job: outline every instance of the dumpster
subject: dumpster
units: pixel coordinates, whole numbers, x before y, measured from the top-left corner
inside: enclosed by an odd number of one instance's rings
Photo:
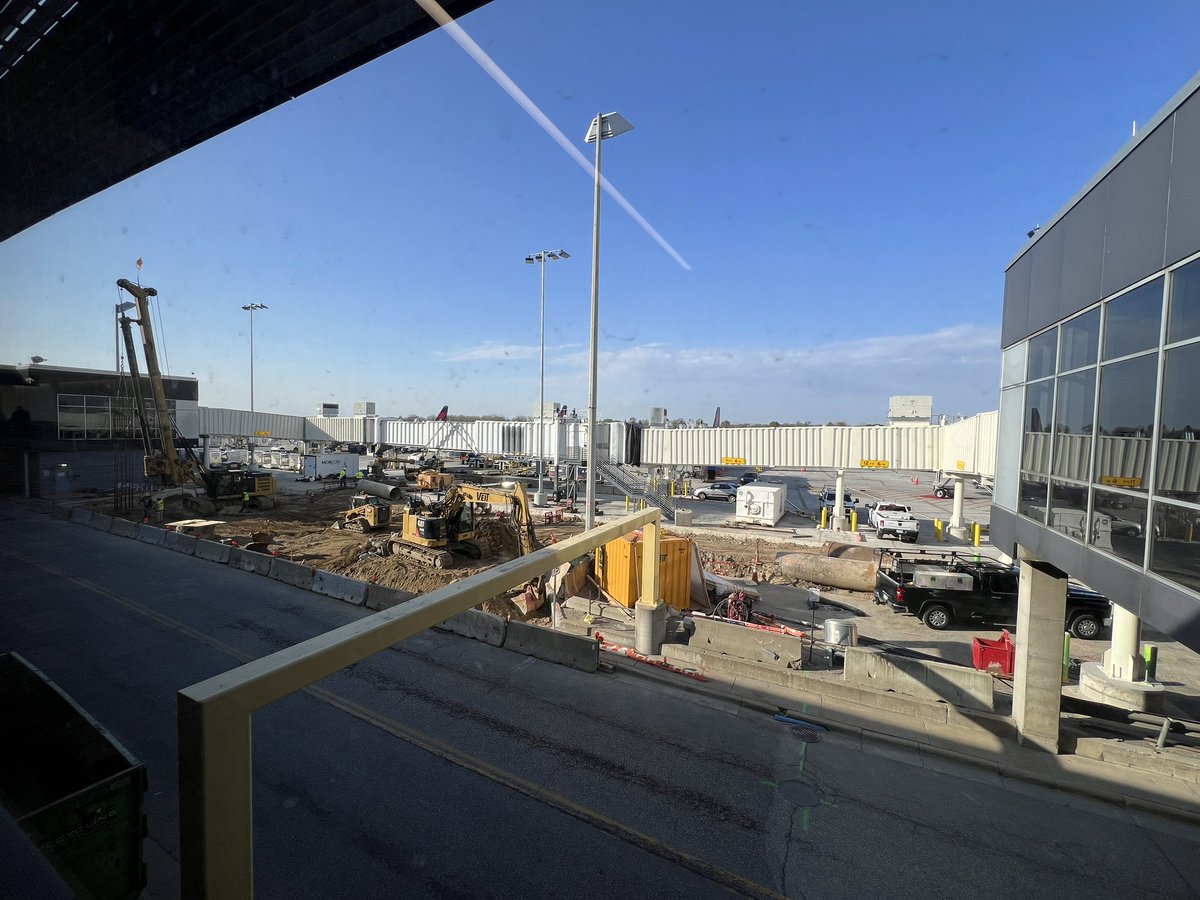
[[[1015,645],[1008,630],[1002,630],[1000,640],[992,640],[978,637],[973,639],[973,664],[975,669],[1011,677],[1013,673],[1015,662]]]
[[[146,884],[142,845],[145,829],[143,806],[146,783],[145,767],[51,680],[16,653],[0,654],[0,802],[79,897],[122,900],[139,896]]]

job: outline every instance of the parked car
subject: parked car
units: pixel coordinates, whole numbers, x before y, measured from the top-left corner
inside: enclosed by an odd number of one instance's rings
[[[758,473],[752,470],[742,474],[739,478],[739,484],[745,485],[758,480]]]
[[[736,501],[737,493],[737,486],[727,482],[702,483],[693,490],[692,497],[699,500],[716,499],[723,499],[732,502]]]
[[[829,508],[831,515],[839,515],[835,510],[837,503],[837,496],[835,487],[827,484],[819,495],[820,504],[824,507]],[[858,498],[852,498],[850,491],[845,491],[842,506],[842,515],[849,517],[856,510],[858,503]]]

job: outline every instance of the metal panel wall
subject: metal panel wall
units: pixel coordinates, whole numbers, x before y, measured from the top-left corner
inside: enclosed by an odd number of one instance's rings
[[[1174,117],[1171,117],[1145,138],[1138,146],[1108,177],[1108,208],[1106,216],[1105,251],[1102,279],[1102,295],[1110,295],[1163,268],[1168,193],[1172,163],[1171,157]]]
[[[1167,216],[1166,264],[1170,265],[1196,252],[1200,247],[1200,178],[1195,177],[1200,168],[1200,94],[1196,94],[1181,106],[1176,114],[1169,205]]]
[[[252,437],[259,431],[270,432],[272,438],[296,441],[305,440],[305,421],[303,417],[232,409],[199,407],[199,434],[214,436],[231,436]]]
[[[991,476],[995,476],[999,417],[998,410],[981,414],[941,427],[942,442],[939,468],[949,471],[957,470],[959,461],[963,463],[962,470]]]
[[[373,437],[374,427],[368,428],[365,417],[318,417],[306,418],[305,440],[310,442],[319,441],[330,441],[340,443],[371,443],[368,434],[369,430]]]

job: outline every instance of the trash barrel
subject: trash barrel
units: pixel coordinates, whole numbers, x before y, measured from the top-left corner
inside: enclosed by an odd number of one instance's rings
[[[1015,666],[1015,645],[1008,630],[1003,630],[999,641],[982,638],[974,638],[972,656],[975,669],[1011,677]]]

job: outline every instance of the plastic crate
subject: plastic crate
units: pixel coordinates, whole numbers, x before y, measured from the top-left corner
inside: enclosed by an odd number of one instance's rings
[[[1013,673],[1015,664],[1015,645],[1008,630],[1002,630],[1000,640],[992,640],[981,638],[974,638],[972,656],[974,668],[1010,677]]]

